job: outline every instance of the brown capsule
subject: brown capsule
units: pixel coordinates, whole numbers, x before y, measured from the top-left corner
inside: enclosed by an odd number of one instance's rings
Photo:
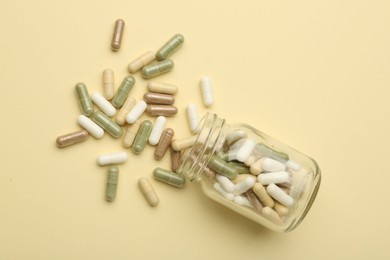
[[[88,136],[88,132],[85,130],[81,130],[79,131],[60,136],[56,139],[56,142],[57,146],[61,148],[86,140]]]
[[[175,173],[178,168],[180,163],[181,155],[180,151],[176,151],[170,146],[171,165],[171,170]]]
[[[146,92],[143,97],[144,101],[149,104],[157,104],[166,105],[170,105],[174,104],[175,100],[175,98],[171,95],[163,94],[152,92]]]
[[[148,105],[146,110],[150,117],[151,116],[171,116],[175,115],[178,111],[177,107],[170,105]]]
[[[119,50],[121,46],[121,42],[125,23],[122,19],[117,19],[119,20],[116,20],[111,43],[111,48],[113,51],[117,51]]]
[[[256,211],[257,212],[261,214],[262,210],[264,206],[263,205],[259,200],[255,194],[252,189],[251,189],[246,192],[245,191],[245,195],[250,203]]]
[[[156,147],[154,154],[154,158],[157,160],[161,160],[164,155],[169,147],[171,142],[174,135],[174,130],[170,128],[168,128],[164,130],[162,134],[159,142]]]

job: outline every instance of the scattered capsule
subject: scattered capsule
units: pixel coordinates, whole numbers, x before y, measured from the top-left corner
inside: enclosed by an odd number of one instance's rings
[[[103,72],[103,95],[107,100],[111,100],[114,95],[114,72],[110,69],[105,69]]]
[[[241,195],[236,195],[238,196],[235,196],[233,201],[235,201],[233,202],[239,205],[248,207],[252,207],[251,203],[249,201],[245,196]]]
[[[98,139],[102,138],[104,135],[104,130],[98,125],[89,118],[84,115],[79,115],[77,121],[80,126],[86,130],[93,136]]]
[[[154,52],[150,51],[148,51],[137,58],[128,65],[128,70],[130,73],[134,73],[136,72],[153,61],[155,59],[155,55]]]
[[[154,124],[150,135],[148,140],[150,145],[157,145],[160,140],[160,139],[166,123],[166,118],[163,116],[158,116]]]
[[[89,96],[87,88],[85,84],[80,82],[75,85],[75,89],[78,101],[82,114],[86,116],[90,116],[92,114],[94,110],[92,102],[90,96]]]
[[[119,138],[122,134],[122,128],[113,121],[103,113],[101,111],[97,111],[93,114],[92,119],[93,121],[115,138]]]
[[[176,172],[180,164],[181,156],[181,155],[180,151],[175,151],[170,145],[170,150],[171,166],[171,170],[174,172]]]
[[[125,77],[122,82],[114,96],[112,100],[112,103],[114,107],[118,108],[122,106],[126,100],[131,90],[135,83],[135,80],[133,76],[131,75],[129,75]]]
[[[171,105],[174,104],[175,100],[175,98],[171,95],[164,94],[152,92],[146,92],[143,97],[144,101],[149,104]]]
[[[142,152],[143,151],[152,130],[153,125],[152,125],[151,121],[148,120],[144,120],[141,124],[136,136],[132,145],[132,151],[136,154],[138,154]]]
[[[170,105],[148,105],[146,109],[147,112],[149,116],[174,116],[178,111],[177,107]]]
[[[202,97],[203,105],[206,107],[210,107],[214,102],[214,101],[211,82],[209,78],[207,77],[203,77],[200,82],[200,86]]]
[[[119,171],[118,167],[114,166],[110,166],[108,169],[107,181],[106,186],[106,197],[105,195],[106,200],[110,202],[114,201],[115,197],[116,197],[117,187],[118,183]]]
[[[157,167],[158,168],[155,168],[153,172],[153,176],[155,179],[179,188],[183,187],[186,181],[184,177],[173,172]]]
[[[160,140],[157,145],[154,153],[154,157],[156,160],[160,160],[163,157],[170,145],[174,135],[174,130],[170,128],[168,128],[164,130],[161,136]]]
[[[237,152],[236,157],[237,160],[243,162],[244,162],[248,159],[252,152],[256,144],[253,140],[249,139],[246,139]]]
[[[111,117],[115,115],[116,111],[116,109],[112,106],[110,102],[105,99],[100,93],[96,92],[93,92],[91,96],[92,101],[98,106],[100,110],[108,116]]]
[[[132,97],[128,97],[123,105],[117,114],[115,120],[118,125],[124,125],[126,121],[126,117],[129,112],[134,106],[136,102],[136,100]]]
[[[213,186],[213,188],[217,191],[224,197],[228,200],[233,201],[235,197],[234,194],[226,192],[220,185],[218,182],[215,182]]]
[[[253,191],[262,203],[266,206],[271,208],[274,207],[274,201],[270,195],[267,192],[263,185],[259,183],[256,183],[253,187]]]
[[[128,126],[126,133],[124,136],[122,143],[123,147],[128,148],[130,148],[131,147],[139,129],[141,122],[141,120],[139,119],[133,124]]]
[[[236,169],[233,167],[229,166],[226,162],[215,156],[213,156],[210,160],[208,164],[208,168],[209,167],[214,171],[231,179],[235,178],[238,174]]]
[[[129,124],[133,124],[143,113],[146,110],[147,106],[146,102],[142,100],[141,100],[139,101],[138,101],[126,116],[126,122]]]
[[[233,193],[235,189],[235,185],[230,179],[225,176],[218,174],[215,175],[216,179],[221,186],[226,192]]]
[[[195,133],[198,125],[199,123],[199,119],[196,107],[194,104],[188,104],[186,108],[187,115],[187,119],[190,129],[192,133]]]
[[[150,206],[154,207],[158,205],[159,201],[159,199],[152,185],[149,180],[145,177],[141,177],[138,181],[138,185],[142,193],[146,199]]]
[[[178,92],[178,88],[176,85],[160,82],[150,81],[147,86],[148,90],[148,91],[153,92],[157,92],[157,93],[174,95],[175,94]]]
[[[284,191],[276,185],[272,183],[267,186],[267,193],[274,199],[283,205],[287,207],[291,206],[292,205],[294,201],[292,197],[291,197]]]
[[[124,29],[125,23],[122,19],[117,19],[119,20],[116,20],[111,43],[111,48],[113,51],[117,51],[120,49],[121,45],[122,37]]]
[[[177,139],[173,140],[171,145],[172,145],[173,150],[178,151],[180,151],[190,147],[193,146],[196,141],[198,136],[196,135],[190,137],[179,139]]]
[[[81,130],[79,131],[67,134],[60,136],[56,139],[56,143],[58,147],[62,148],[63,147],[69,146],[76,143],[86,140],[88,136],[88,132],[85,130]]]
[[[278,184],[281,183],[288,183],[290,179],[290,178],[288,173],[284,171],[279,171],[281,172],[275,172],[265,173],[258,175],[257,179],[259,180],[257,181],[264,185],[268,185],[272,183]]]
[[[167,59],[170,56],[182,45],[184,41],[184,37],[180,34],[176,34],[163,46],[156,52],[156,57],[159,61]]]
[[[102,166],[106,165],[115,164],[120,164],[126,162],[128,159],[128,154],[125,152],[118,152],[116,153],[112,153],[108,154],[100,155],[97,160],[98,165]]]
[[[141,73],[142,77],[146,79],[154,77],[170,71],[172,70],[174,66],[174,62],[172,60],[168,59],[166,60],[160,61],[156,63],[148,65],[143,68]]]
[[[239,195],[244,193],[250,189],[254,186],[256,182],[253,178],[249,177],[246,178],[236,184],[235,187],[234,193],[235,195]]]
[[[264,207],[262,210],[262,215],[267,219],[276,224],[280,225],[284,222],[282,220],[276,211],[269,207]]]

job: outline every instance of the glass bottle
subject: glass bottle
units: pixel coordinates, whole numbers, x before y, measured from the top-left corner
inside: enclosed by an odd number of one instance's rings
[[[285,232],[293,230],[303,220],[310,208],[317,194],[320,184],[321,176],[319,167],[313,159],[247,124],[227,124],[225,120],[220,118],[216,115],[207,113],[201,120],[195,133],[197,137],[193,145],[183,151],[179,167],[177,173],[183,175],[189,180],[199,182],[204,192],[208,197],[238,213],[274,231]],[[284,177],[273,179],[275,183],[269,184],[265,178],[278,175]],[[226,176],[228,180],[228,185],[223,186],[221,178],[227,180],[222,176]],[[272,201],[266,196],[271,194]],[[280,173],[268,175],[275,171]],[[282,191],[282,198],[278,198]],[[229,190],[224,186],[230,186]],[[285,181],[287,175],[289,180]],[[249,186],[249,190],[245,189]]]

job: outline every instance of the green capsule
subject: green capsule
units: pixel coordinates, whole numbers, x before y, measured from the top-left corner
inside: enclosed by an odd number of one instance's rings
[[[289,160],[289,158],[288,154],[276,150],[267,146],[262,143],[258,143],[257,145],[256,143],[256,150],[262,154],[270,158],[283,162],[285,162]]]
[[[91,119],[107,132],[112,136],[115,138],[117,138],[121,137],[122,133],[122,128],[118,125],[112,120],[110,118],[100,111],[96,111],[93,115]]]
[[[85,84],[80,82],[75,85],[76,94],[78,99],[78,101],[82,114],[86,116],[90,116],[93,112],[94,110],[92,102],[90,96],[89,96],[87,88]]]
[[[158,167],[159,168],[155,168],[153,172],[153,177],[158,180],[179,188],[183,187],[186,181],[184,177],[185,176],[179,175],[171,171],[163,169]]]
[[[176,34],[163,46],[157,51],[156,56],[157,60],[161,61],[166,59],[171,55],[182,45],[184,41],[184,37],[180,34]]]
[[[228,165],[234,167],[237,171],[238,174],[251,174],[250,171],[249,166],[248,168],[245,164],[238,162],[229,162]]]
[[[119,170],[117,166],[110,166],[108,169],[107,181],[106,186],[106,194],[105,196],[106,200],[110,202],[114,200],[116,196],[117,187],[119,174]]]
[[[118,108],[122,107],[128,96],[131,90],[135,83],[135,80],[133,76],[132,75],[128,75],[130,76],[125,77],[122,82],[120,86],[116,92],[112,100],[112,103],[114,107]]]
[[[132,149],[132,151],[136,154],[138,154],[142,152],[143,151],[146,144],[151,133],[153,126],[151,121],[149,120],[144,120],[141,124],[139,129],[137,133],[133,142]]]
[[[170,71],[173,69],[174,65],[173,61],[169,59],[161,61],[160,61],[156,63],[145,66],[142,70],[142,77],[148,79],[146,78],[151,78]]]
[[[228,163],[221,159],[216,156],[213,156],[210,160],[208,164],[208,167],[212,169],[214,171],[231,179],[235,178],[238,174],[236,168],[228,164]]]

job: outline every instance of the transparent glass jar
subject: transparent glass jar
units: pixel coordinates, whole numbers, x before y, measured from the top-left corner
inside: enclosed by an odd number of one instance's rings
[[[304,154],[280,142],[247,124],[228,124],[216,115],[207,113],[201,120],[195,132],[197,136],[195,143],[189,148],[182,151],[181,161],[177,173],[183,175],[189,180],[199,182],[204,192],[208,197],[238,213],[274,231],[285,232],[291,231],[303,220],[310,208],[319,189],[321,177],[320,170],[316,162]],[[234,185],[234,191],[221,189],[222,183],[221,176],[225,175]],[[275,183],[267,185],[267,177],[281,175],[282,179],[274,178]],[[248,185],[252,187],[242,193],[242,187]],[[274,203],[266,200],[264,196],[270,195]],[[270,175],[274,171],[283,173]],[[248,178],[244,184],[237,184]],[[286,173],[289,179],[285,181]],[[215,189],[219,185],[219,191]]]

